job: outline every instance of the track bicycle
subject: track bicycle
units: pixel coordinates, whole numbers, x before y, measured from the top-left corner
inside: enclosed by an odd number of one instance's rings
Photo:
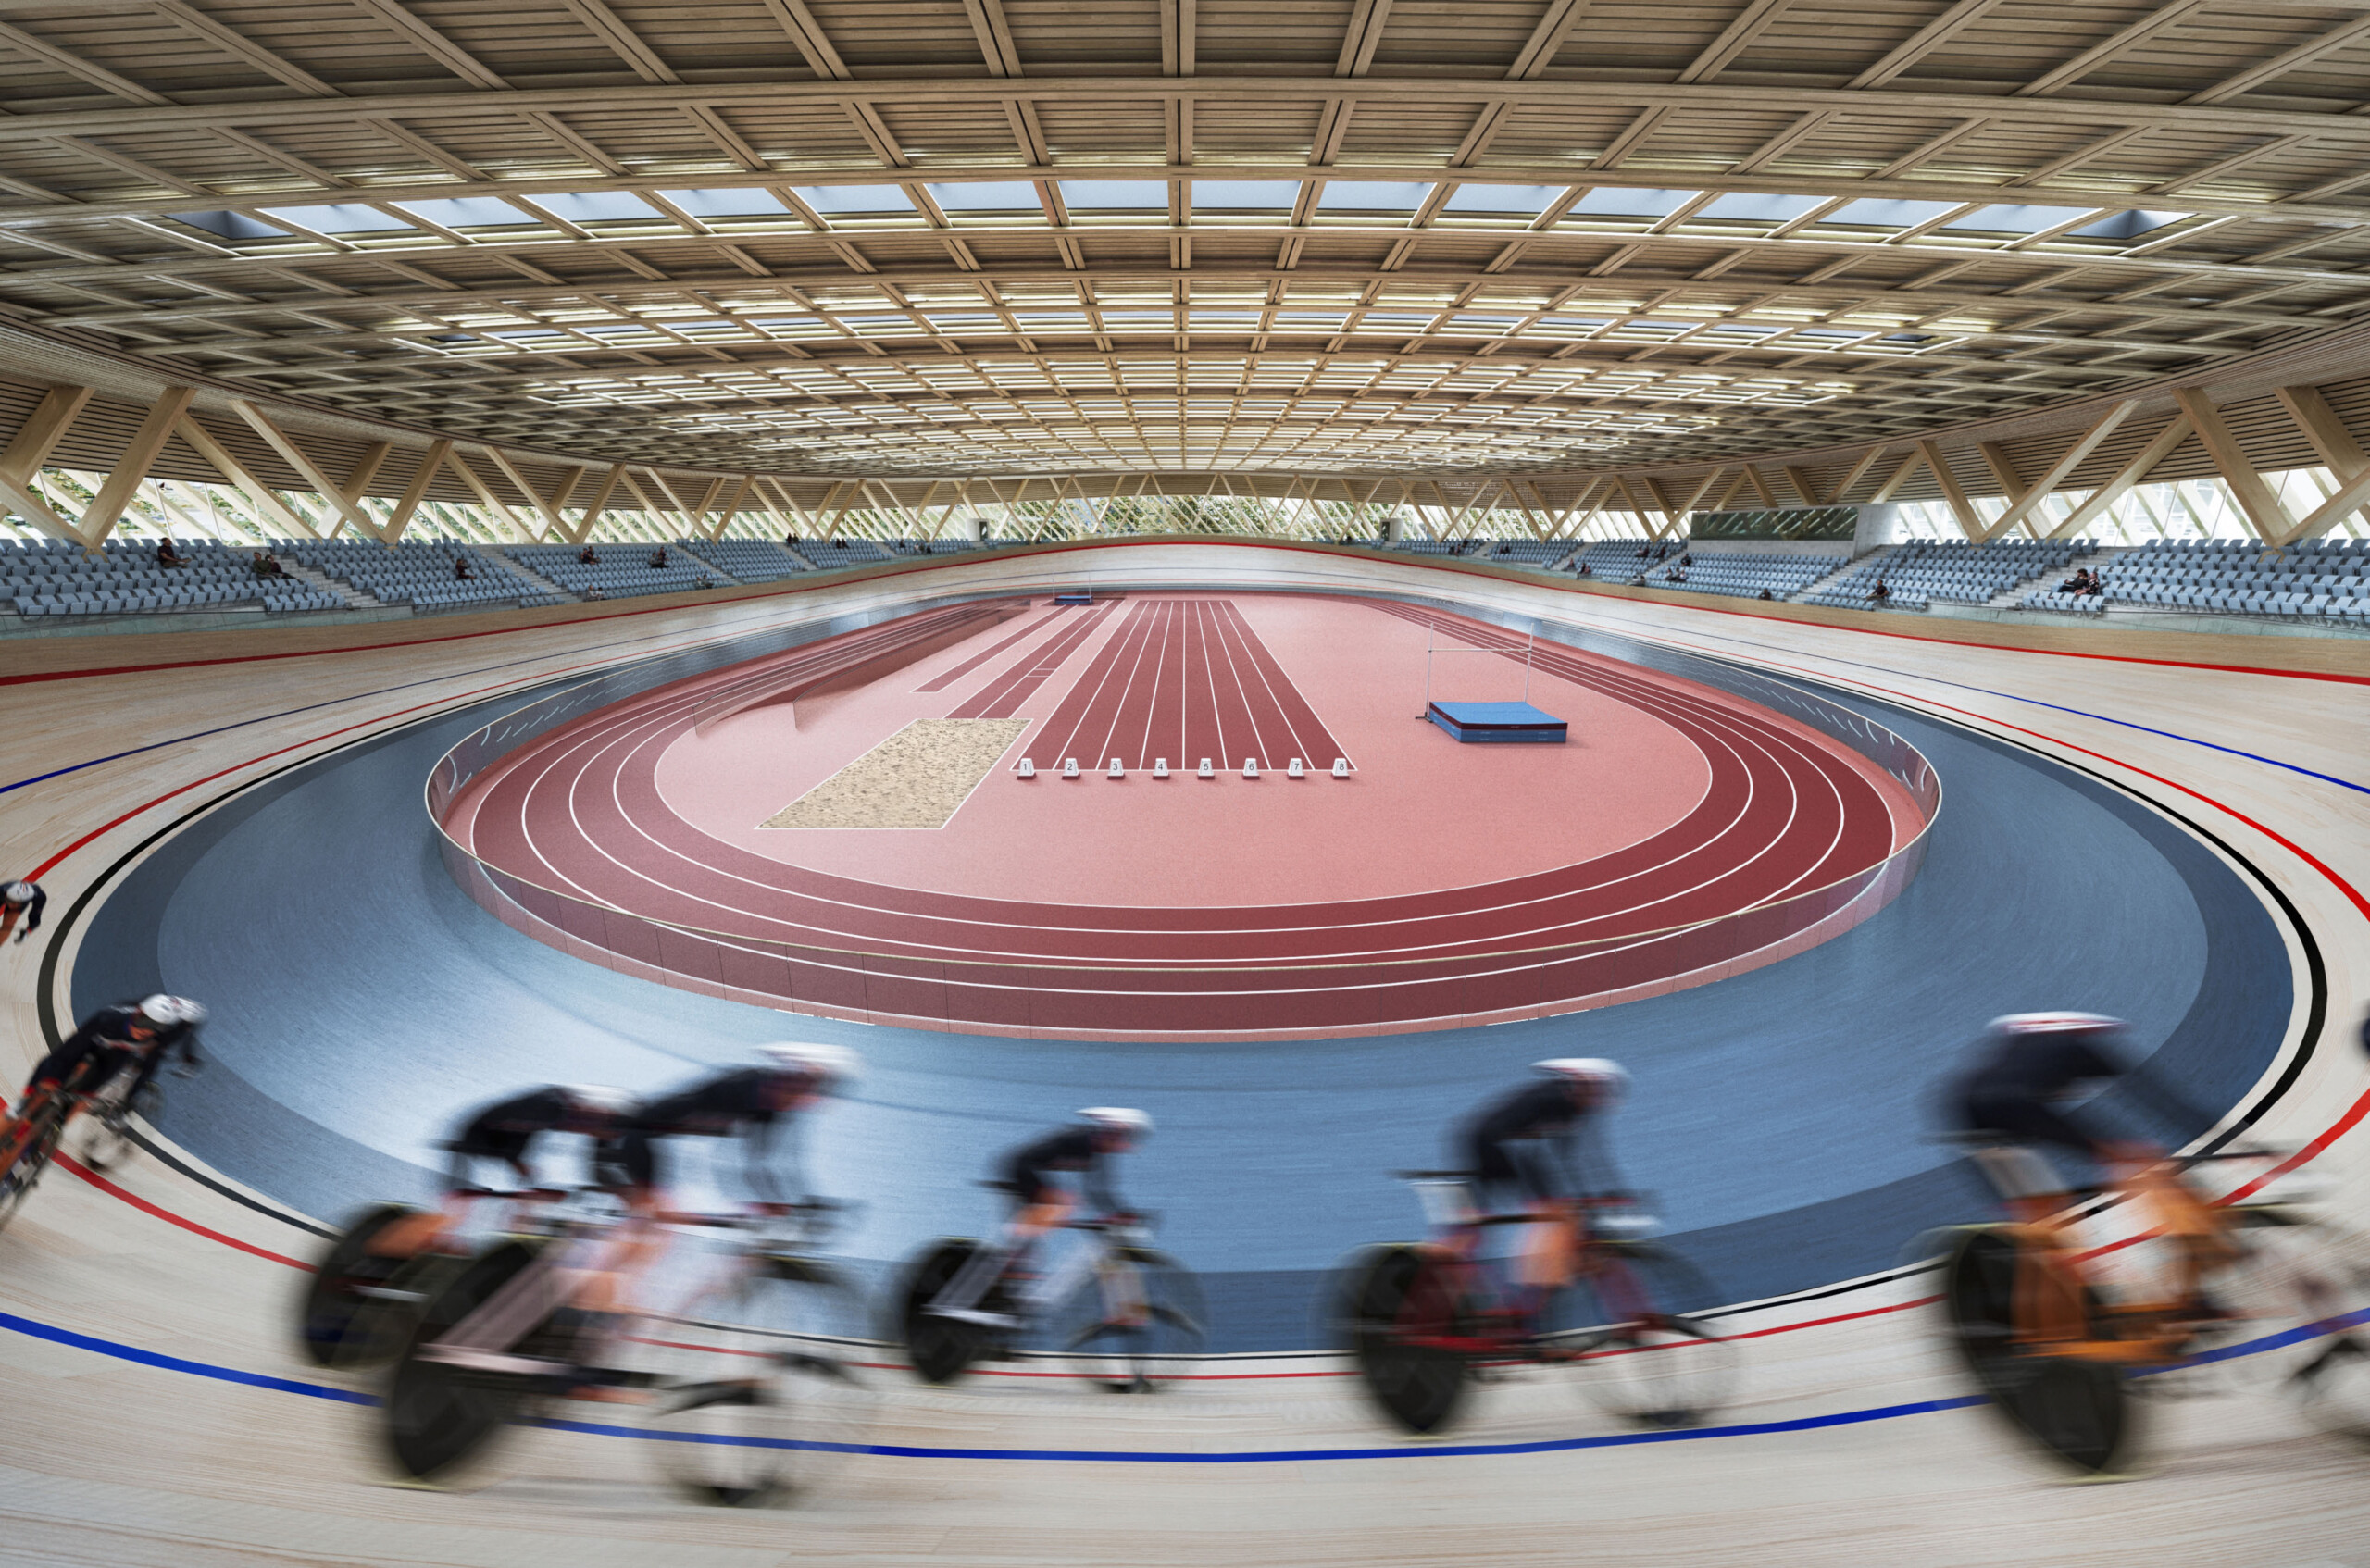
[[[69,1087],[62,1086],[32,1089],[20,1113],[0,1143],[0,1227],[11,1221],[48,1169],[80,1101]]]
[[[2102,1206],[2080,1202],[2053,1216],[1960,1227],[1942,1238],[1943,1307],[1952,1345],[1993,1407],[2021,1437],[2087,1479],[2131,1474],[2144,1442],[2144,1395],[2189,1393],[2196,1368],[2258,1355],[2325,1428],[2370,1442],[2370,1342],[2350,1330],[2370,1289],[2370,1258],[2277,1188],[2235,1201],[2214,1200],[2193,1187],[2190,1174],[2220,1162],[2280,1160],[2274,1151],[2239,1150],[2136,1164],[2115,1177],[2106,1194],[2136,1219],[2140,1235],[2102,1247],[2083,1246],[2080,1223]],[[2151,1242],[2169,1258],[2149,1276],[2112,1278],[2110,1259],[2135,1242]],[[1973,1145],[1987,1173],[2038,1155],[2001,1140],[1979,1137],[1951,1139]]]
[[[81,1130],[72,1142],[75,1157],[86,1167],[102,1173],[120,1167],[135,1156],[141,1146],[131,1123],[134,1116],[154,1124],[161,1105],[161,1088],[153,1076],[133,1092],[131,1074],[118,1073],[114,1081],[86,1102]]]
[[[833,1266],[811,1254],[830,1230],[840,1206],[812,1201],[758,1216],[665,1214],[658,1224],[718,1238],[717,1250],[691,1261],[691,1280],[653,1276],[642,1288],[673,1288],[670,1308],[605,1314],[590,1309],[597,1282],[607,1279],[622,1225],[615,1215],[581,1213],[553,1217],[551,1236],[506,1238],[479,1253],[419,1309],[418,1321],[390,1375],[384,1403],[386,1450],[401,1480],[446,1487],[469,1478],[490,1462],[504,1432],[552,1417],[560,1401],[574,1399],[632,1406],[667,1481],[700,1502],[757,1507],[811,1488],[843,1454],[860,1450],[875,1399],[861,1372],[863,1301]]]
[[[1429,1241],[1378,1244],[1358,1252],[1341,1271],[1333,1306],[1336,1334],[1347,1342],[1368,1396],[1399,1425],[1415,1435],[1441,1431],[1455,1420],[1474,1381],[1508,1366],[1567,1366],[1579,1373],[1588,1397],[1608,1414],[1670,1429],[1702,1422],[1733,1397],[1741,1358],[1736,1347],[1696,1315],[1716,1304],[1717,1295],[1701,1272],[1674,1252],[1643,1238],[1654,1226],[1633,1195],[1581,1200],[1574,1277],[1528,1320],[1512,1309],[1506,1261],[1485,1258],[1483,1242],[1493,1227],[1554,1222],[1531,1213],[1483,1214],[1473,1203],[1470,1172],[1399,1172],[1415,1189],[1435,1231]]]
[[[981,1360],[1058,1356],[1102,1388],[1117,1392],[1152,1392],[1178,1375],[1181,1361],[1201,1354],[1205,1348],[1207,1315],[1198,1280],[1174,1258],[1150,1247],[1151,1218],[1131,1214],[1072,1220],[1059,1227],[1081,1238],[1043,1276],[1032,1280],[1007,1266],[977,1304],[980,1314],[1010,1320],[1007,1327],[942,1315],[950,1288],[986,1243],[975,1238],[943,1238],[924,1249],[905,1273],[897,1297],[902,1341],[914,1372],[926,1383],[952,1384]]]

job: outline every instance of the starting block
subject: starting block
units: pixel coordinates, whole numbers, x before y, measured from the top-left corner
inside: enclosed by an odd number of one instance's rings
[[[1305,777],[1303,760],[1296,757],[1290,759],[1286,775],[1292,779],[1299,779]]]
[[[1078,778],[1080,775],[1080,771],[1076,759],[1065,759],[1062,774],[1063,778]]]
[[[1242,767],[1242,777],[1248,779],[1254,779],[1260,777],[1257,759],[1253,757],[1245,757]]]
[[[1331,766],[1331,776],[1336,778],[1348,778],[1352,773],[1346,758],[1337,756]]]
[[[1206,779],[1216,778],[1211,759],[1206,758],[1201,759],[1197,771],[1197,777]]]
[[[1153,777],[1158,779],[1164,779],[1169,777],[1169,769],[1166,757],[1155,758],[1155,762],[1153,771]]]
[[[1017,769],[1017,777],[1023,778],[1034,778],[1035,770],[1032,759],[1024,757],[1020,761]]]
[[[1115,756],[1109,760],[1105,777],[1116,779],[1125,777],[1125,768],[1121,758]]]

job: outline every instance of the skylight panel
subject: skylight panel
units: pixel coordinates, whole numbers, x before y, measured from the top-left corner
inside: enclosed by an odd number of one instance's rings
[[[1990,205],[1947,224],[1946,231],[1974,231],[2029,235],[2052,229],[2083,216],[2094,208],[2015,205]]]
[[[1565,187],[1553,186],[1464,184],[1447,200],[1444,211],[1534,218],[1563,194]]]
[[[239,241],[263,240],[290,237],[290,231],[270,226],[239,213],[224,210],[178,213],[168,215],[177,220],[227,240]]]
[[[1878,199],[1855,200],[1820,220],[1821,226],[1839,225],[1902,230],[1926,223],[1953,210],[1958,204],[1925,201]]]
[[[1814,196],[1753,193],[1729,193],[1720,195],[1697,213],[1698,218],[1778,224],[1794,220],[1822,205],[1830,198]]]
[[[510,204],[490,197],[468,197],[397,203],[393,204],[431,223],[449,229],[531,226],[539,222]]]
[[[1297,201],[1301,186],[1297,181],[1221,180],[1196,180],[1191,182],[1192,202],[1196,210],[1229,211],[1289,211]]]
[[[1597,188],[1589,192],[1571,209],[1573,215],[1660,218],[1666,217],[1701,193],[1695,191],[1659,189]]]
[[[1434,187],[1428,182],[1405,182],[1332,180],[1326,183],[1316,204],[1319,211],[1333,212],[1386,213],[1395,215],[1413,215],[1428,199]]]
[[[2130,210],[2114,214],[2093,224],[2070,231],[2069,237],[2129,240],[2157,229],[2172,225],[2193,217],[2193,213],[2158,210]]]
[[[403,230],[416,232],[415,226],[398,218],[362,204],[339,204],[317,206],[261,208],[268,216],[281,218],[293,224],[323,233],[338,234]]]
[[[1168,205],[1168,185],[1164,181],[1141,180],[1063,180],[1058,182],[1065,205],[1075,211],[1166,212]]]
[[[902,189],[894,185],[840,185],[828,187],[797,187],[796,193],[809,207],[825,216],[858,216],[905,213],[913,211],[913,204]]]
[[[941,208],[947,212],[1017,212],[1042,213],[1042,208],[1034,184],[1025,181],[997,182],[932,183],[924,187]]]
[[[756,188],[736,189],[711,189],[667,190],[658,193],[667,201],[695,218],[781,217],[788,211],[769,192]]]
[[[568,222],[578,224],[659,219],[665,215],[632,194],[620,192],[544,193],[531,198],[536,205]]]

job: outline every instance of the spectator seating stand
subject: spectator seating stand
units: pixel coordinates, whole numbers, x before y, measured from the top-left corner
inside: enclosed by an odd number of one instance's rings
[[[156,565],[155,540],[116,539],[96,553],[67,541],[0,541],[0,598],[23,617],[135,614],[258,606],[267,614],[346,608],[345,600],[311,583],[292,578],[257,578],[251,566],[252,549],[208,540],[176,541],[176,549],[190,564],[174,568]]]

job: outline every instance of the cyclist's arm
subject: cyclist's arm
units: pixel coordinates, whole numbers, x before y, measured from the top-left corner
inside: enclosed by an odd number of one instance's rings
[[[750,1121],[742,1129],[743,1176],[746,1185],[761,1202],[778,1204],[789,1201],[773,1164],[777,1150],[785,1139],[788,1117],[777,1114]],[[793,1148],[792,1166],[795,1170],[796,1159]]]
[[[1098,1152],[1091,1157],[1081,1174],[1082,1195],[1090,1206],[1103,1214],[1116,1214],[1128,1212],[1118,1195],[1113,1179],[1116,1156]]]
[[[1597,1125],[1597,1118],[1591,1115],[1578,1121],[1561,1141],[1566,1161],[1565,1171],[1571,1181],[1569,1191],[1573,1196],[1605,1195],[1628,1191],[1611,1151],[1609,1139]]]

